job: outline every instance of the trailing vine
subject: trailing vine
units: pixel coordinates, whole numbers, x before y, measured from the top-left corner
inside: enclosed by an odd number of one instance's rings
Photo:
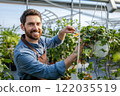
[[[112,29],[108,29],[104,26],[97,26],[96,24],[92,24],[94,25],[83,26],[80,31],[81,41],[81,43],[85,43],[85,46],[83,50],[82,54],[79,58],[79,63],[78,78],[81,80],[93,80],[105,79],[109,80],[114,79],[118,79],[118,78],[120,74],[120,50],[119,52],[120,44],[120,32]],[[78,39],[78,35],[80,35],[76,32],[73,36],[73,34],[67,34],[63,44],[56,48],[48,50],[48,57],[51,59],[49,60],[55,63],[56,62],[62,60],[69,56],[73,51],[74,50],[77,43],[76,42]],[[53,28],[48,28],[49,33],[48,34],[48,35],[55,36],[60,30],[66,26],[71,24],[71,22],[73,23],[73,26],[77,26],[75,30],[79,30],[79,25],[76,20],[73,21],[65,19],[61,20],[58,20],[55,27],[52,29]],[[61,78],[67,80],[71,78],[71,74],[74,73],[75,75],[76,71],[76,67],[77,63],[75,62],[74,62],[72,67],[71,67],[65,72],[65,76]],[[86,67],[86,63],[88,64]]]

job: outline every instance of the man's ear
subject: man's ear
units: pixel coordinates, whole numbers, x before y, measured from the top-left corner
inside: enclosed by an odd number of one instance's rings
[[[20,25],[22,30],[25,31],[24,26],[22,23],[21,25]]]

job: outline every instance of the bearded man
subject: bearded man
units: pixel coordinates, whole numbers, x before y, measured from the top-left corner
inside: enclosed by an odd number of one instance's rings
[[[42,37],[41,35],[42,33],[42,20],[40,12],[34,9],[27,9],[29,10],[25,10],[20,19],[21,23],[21,29],[26,32],[21,37],[21,39],[17,45],[14,51],[14,62],[16,66],[18,75],[21,81],[22,80],[55,80],[61,77],[62,76],[64,76],[65,70],[69,68],[77,57],[76,50],[77,52],[78,48],[77,46],[76,48],[72,54],[65,59],[61,61],[56,62],[55,64],[49,65],[47,63],[47,57],[46,53],[48,48],[53,48],[59,46],[64,41],[66,33],[74,33],[75,31],[74,27],[70,26],[68,26],[61,30],[55,37],[51,38]],[[82,49],[84,45],[83,43],[80,48],[80,54],[82,51]]]

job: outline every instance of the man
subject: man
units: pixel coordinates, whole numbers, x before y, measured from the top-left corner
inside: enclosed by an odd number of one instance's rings
[[[64,41],[66,33],[74,33],[75,29],[71,26],[68,26],[63,29],[59,32],[59,34],[52,38],[49,38],[41,37],[42,31],[42,22],[40,13],[36,10],[32,9],[27,9],[29,10],[24,11],[20,19],[21,23],[21,29],[26,32],[24,33],[26,34],[22,35],[21,39],[16,47],[14,51],[14,62],[17,68],[18,74],[21,80],[45,80],[43,79],[52,80],[50,79],[54,80],[59,78],[62,76],[64,76],[65,70],[69,68],[77,57],[77,56],[76,52],[75,52],[70,55],[70,56],[63,60],[51,65],[47,65],[47,61],[46,50],[49,48],[53,48],[59,45]],[[82,50],[82,49],[84,45],[81,46],[81,52]],[[75,50],[75,51],[77,51],[77,46]]]

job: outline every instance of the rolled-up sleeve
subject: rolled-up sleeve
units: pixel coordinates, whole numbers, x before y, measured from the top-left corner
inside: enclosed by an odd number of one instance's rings
[[[23,73],[29,74],[36,77],[47,79],[57,79],[62,76],[64,75],[65,71],[65,65],[64,61],[60,61],[55,63],[56,64],[50,65],[44,64],[35,59],[34,55],[33,55],[29,53],[21,53],[23,54],[19,54],[16,58],[16,61],[19,66],[19,70]]]
[[[58,46],[64,42],[60,40],[57,34],[55,37],[51,38],[45,38],[45,41],[47,48],[53,48]]]

